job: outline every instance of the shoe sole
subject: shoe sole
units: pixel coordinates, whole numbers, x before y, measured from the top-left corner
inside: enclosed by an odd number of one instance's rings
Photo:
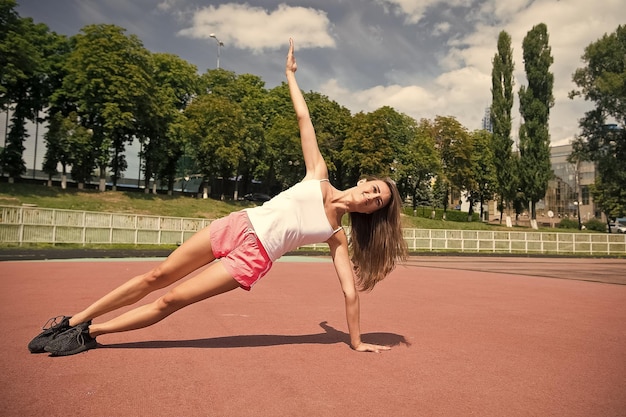
[[[82,345],[75,349],[70,351],[66,351],[56,352],[51,349],[49,351],[48,347],[44,348],[46,352],[50,353],[50,356],[54,357],[69,356],[77,354],[89,350],[97,348],[97,343],[95,340],[92,342],[90,342],[84,345]]]

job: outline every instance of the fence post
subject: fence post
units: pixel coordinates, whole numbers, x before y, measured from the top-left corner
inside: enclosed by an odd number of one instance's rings
[[[23,242],[24,227],[24,223],[23,208],[20,208],[19,211],[19,219],[20,223],[19,232],[19,245],[22,246]]]
[[[81,237],[82,245],[85,246],[86,244],[86,213],[87,212],[83,211],[82,216],[82,222]]]

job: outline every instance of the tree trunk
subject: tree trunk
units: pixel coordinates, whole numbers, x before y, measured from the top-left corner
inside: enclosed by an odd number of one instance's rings
[[[100,168],[99,187],[99,191],[102,192],[106,191],[106,167],[101,166]]]

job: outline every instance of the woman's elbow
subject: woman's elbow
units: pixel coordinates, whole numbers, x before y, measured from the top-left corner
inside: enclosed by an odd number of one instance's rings
[[[350,303],[357,302],[358,300],[358,291],[354,288],[350,288],[348,289],[343,289],[343,292],[346,303]]]
[[[313,124],[312,123],[310,116],[308,112],[298,112],[297,115],[297,119],[298,123],[300,126]]]

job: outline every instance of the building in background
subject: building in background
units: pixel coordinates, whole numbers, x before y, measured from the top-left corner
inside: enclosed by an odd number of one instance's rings
[[[572,153],[572,144],[551,147],[551,162],[554,178],[550,181],[544,202],[546,206],[558,216],[565,217],[577,217],[580,211],[581,222],[585,222],[594,217],[602,218],[602,213],[598,212],[593,200],[589,186],[595,182],[595,163],[584,161],[574,164],[567,161],[568,156]]]
[[[481,125],[483,130],[486,130],[492,133],[493,133],[493,127],[491,119],[491,107],[487,107],[485,110],[484,116],[482,120],[482,124]]]
[[[553,176],[549,182],[545,197],[537,203],[537,220],[539,224],[544,226],[558,224],[562,218],[576,219],[583,223],[593,218],[605,219],[604,215],[597,209],[590,191],[590,185],[595,182],[595,163],[583,161],[577,164],[568,162],[567,159],[573,149],[571,144],[557,146],[552,146],[550,152],[550,158]],[[496,201],[489,201],[489,220],[495,220],[501,218]],[[528,213],[524,213],[517,223],[523,225],[530,220]],[[514,213],[510,213],[513,218]]]

